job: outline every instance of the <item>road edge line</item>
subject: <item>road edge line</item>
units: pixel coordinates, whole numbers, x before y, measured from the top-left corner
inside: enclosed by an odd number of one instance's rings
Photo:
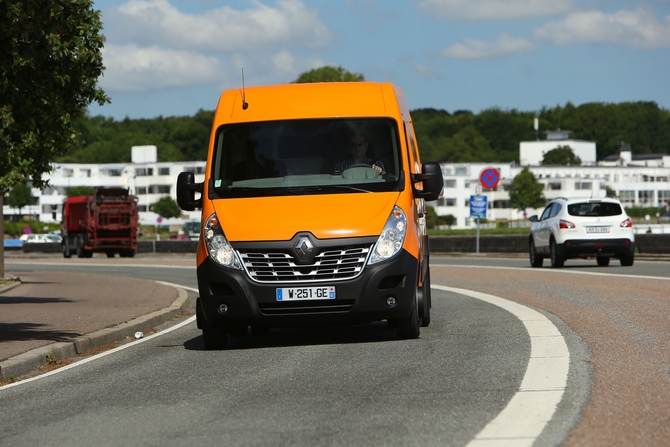
[[[432,288],[467,296],[492,304],[505,310],[519,319],[528,333],[531,343],[531,355],[520,388],[502,411],[483,428],[467,446],[472,447],[497,447],[505,445],[532,446],[553,416],[566,389],[570,362],[570,355],[566,342],[557,327],[546,317],[539,312],[521,304],[492,295],[465,289],[443,286],[432,284]]]

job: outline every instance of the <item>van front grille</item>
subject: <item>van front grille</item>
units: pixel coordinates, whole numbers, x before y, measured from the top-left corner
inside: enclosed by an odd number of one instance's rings
[[[251,279],[260,283],[321,281],[334,280],[345,280],[354,278],[361,273],[371,249],[371,245],[362,245],[360,246],[353,246],[322,249],[314,258],[313,262],[309,264],[299,264],[289,251],[262,251],[242,250],[238,251],[247,273]]]

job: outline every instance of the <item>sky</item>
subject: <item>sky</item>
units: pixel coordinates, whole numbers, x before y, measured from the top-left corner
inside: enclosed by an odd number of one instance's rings
[[[628,101],[652,101],[670,110],[670,0],[228,0],[94,0],[94,8],[101,11],[106,41],[102,56],[106,70],[98,82],[113,102],[104,106],[90,105],[88,114],[108,116],[118,120],[193,115],[199,110],[214,110],[222,90],[242,88],[242,70],[246,86],[292,83],[301,73],[323,66],[340,66],[351,72],[363,74],[366,81],[389,82],[402,87],[411,110],[425,108],[479,112],[491,108],[529,112],[571,103],[576,106],[589,102],[618,103]]]

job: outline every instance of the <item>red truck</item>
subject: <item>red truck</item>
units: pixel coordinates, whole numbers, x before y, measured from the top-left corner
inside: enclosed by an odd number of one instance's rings
[[[75,252],[79,258],[90,258],[94,252],[104,252],[109,257],[113,257],[117,252],[122,257],[134,257],[137,247],[138,209],[136,197],[130,195],[128,189],[122,188],[108,188],[98,187],[93,195],[73,197],[67,198],[63,205],[62,222],[61,232],[63,256],[69,259]]]

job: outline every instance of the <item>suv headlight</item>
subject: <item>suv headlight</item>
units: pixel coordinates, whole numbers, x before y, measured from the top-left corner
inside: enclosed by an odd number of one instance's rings
[[[407,223],[406,217],[401,208],[395,205],[392,211],[377,242],[373,248],[372,254],[370,258],[369,264],[375,264],[389,259],[398,253],[402,247],[406,233]]]
[[[203,233],[205,238],[205,242],[210,258],[220,265],[230,268],[237,269],[241,269],[242,265],[235,251],[225,237],[221,228],[216,214],[212,214],[206,221]]]

